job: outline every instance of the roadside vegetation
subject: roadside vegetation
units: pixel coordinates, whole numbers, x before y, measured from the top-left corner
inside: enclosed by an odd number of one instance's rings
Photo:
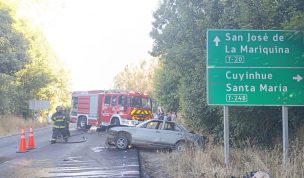
[[[41,117],[39,118],[37,122],[34,122],[33,119],[29,119],[25,120],[24,118],[15,116],[13,115],[7,115],[5,116],[0,116],[0,137],[3,136],[5,136],[13,134],[17,134],[21,133],[21,129],[23,128],[26,130],[24,131],[29,131],[29,128],[32,127],[33,129],[47,126],[47,124],[45,120]]]
[[[60,61],[50,47],[47,41],[37,27],[30,23],[19,11],[22,7],[24,9],[28,5],[40,2],[30,1],[25,2],[21,1],[13,1],[5,0],[0,2],[0,53],[0,117],[2,123],[7,123],[4,119],[8,115],[12,123],[19,122],[19,118],[21,117],[25,119],[31,118],[33,111],[29,109],[29,100],[46,100],[50,101],[50,106],[49,111],[53,111],[56,105],[66,105],[70,102],[69,93],[69,84],[68,75]]]
[[[234,148],[230,150],[230,163],[227,168],[224,162],[224,150],[222,146],[209,145],[203,150],[188,150],[183,153],[171,152],[173,153],[161,153],[156,157],[161,157],[163,162],[161,163],[170,176],[176,178],[193,177],[191,178],[214,177],[243,177],[253,171],[262,171],[270,175],[270,177],[290,178],[303,177],[304,175],[304,148],[297,140],[291,144],[289,162],[285,170],[282,163],[282,156],[281,145],[278,145],[274,148],[270,149],[253,146],[248,146],[241,148]]]
[[[153,60],[142,60],[137,64],[129,64],[125,66],[123,70],[117,73],[114,78],[114,88],[118,90],[126,90],[137,91],[146,92],[150,94],[152,94],[154,86],[153,82],[154,78],[154,74],[157,67],[158,67],[158,63],[156,59],[151,59]]]

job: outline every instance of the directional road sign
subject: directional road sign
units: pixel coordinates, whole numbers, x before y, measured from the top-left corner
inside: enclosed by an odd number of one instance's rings
[[[293,31],[258,30],[207,30],[207,90],[208,104],[215,105],[268,105],[273,106],[292,105],[297,106],[304,105],[304,37],[303,32]]]
[[[44,110],[49,109],[50,105],[50,101],[46,100],[30,100],[29,103],[29,109],[34,110]]]

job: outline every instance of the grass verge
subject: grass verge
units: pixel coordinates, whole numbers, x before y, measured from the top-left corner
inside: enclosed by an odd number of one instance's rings
[[[252,146],[242,149],[230,149],[230,163],[227,167],[224,162],[224,150],[222,146],[209,146],[204,150],[188,150],[182,153],[173,152],[171,153],[162,153],[158,156],[165,158],[165,162],[162,163],[169,175],[175,178],[182,178],[189,177],[193,178],[212,177],[221,177],[225,178],[236,177],[242,177],[252,171],[260,171],[267,172],[271,177],[282,178],[297,178],[304,177],[304,148],[302,144],[297,141],[291,143],[289,151],[289,161],[288,166],[284,168],[282,161],[282,146],[277,146],[272,149],[264,149]]]
[[[4,136],[13,134],[18,133],[20,133],[22,128],[26,129],[24,130],[29,130],[30,126],[32,126],[32,128],[37,128],[44,127],[47,125],[45,121],[40,118],[39,118],[37,122],[35,122],[31,119],[28,119],[26,120],[21,117],[11,115],[7,115],[5,116],[0,116],[0,136]]]

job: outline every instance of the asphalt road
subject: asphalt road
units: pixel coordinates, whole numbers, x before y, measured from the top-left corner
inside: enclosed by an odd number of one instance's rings
[[[50,140],[52,132],[50,128],[37,129],[33,128],[34,134],[36,149],[23,153],[16,153],[19,149],[19,143],[20,135],[16,135],[0,138],[0,177],[6,178],[45,177],[95,177],[140,177],[140,169],[138,155],[138,150],[134,149],[130,149],[123,151],[112,148],[105,148],[105,135],[102,133],[90,132],[90,133],[71,129],[71,136],[68,141],[75,142],[80,141],[86,138],[87,142],[77,143],[62,143],[50,144]],[[28,133],[26,133],[26,138],[28,143]]]

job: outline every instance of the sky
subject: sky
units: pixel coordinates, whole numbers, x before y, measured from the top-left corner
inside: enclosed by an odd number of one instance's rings
[[[148,53],[152,48],[153,41],[149,35],[152,28],[153,17],[153,13],[157,8],[159,4],[159,0],[32,0],[36,4],[30,3],[24,3],[20,6],[19,15],[29,18],[34,24],[41,29],[58,57],[63,61],[70,74],[72,90],[82,90],[109,89],[113,88],[113,77],[127,65],[131,63],[135,64],[141,60],[149,60],[152,58]]]

